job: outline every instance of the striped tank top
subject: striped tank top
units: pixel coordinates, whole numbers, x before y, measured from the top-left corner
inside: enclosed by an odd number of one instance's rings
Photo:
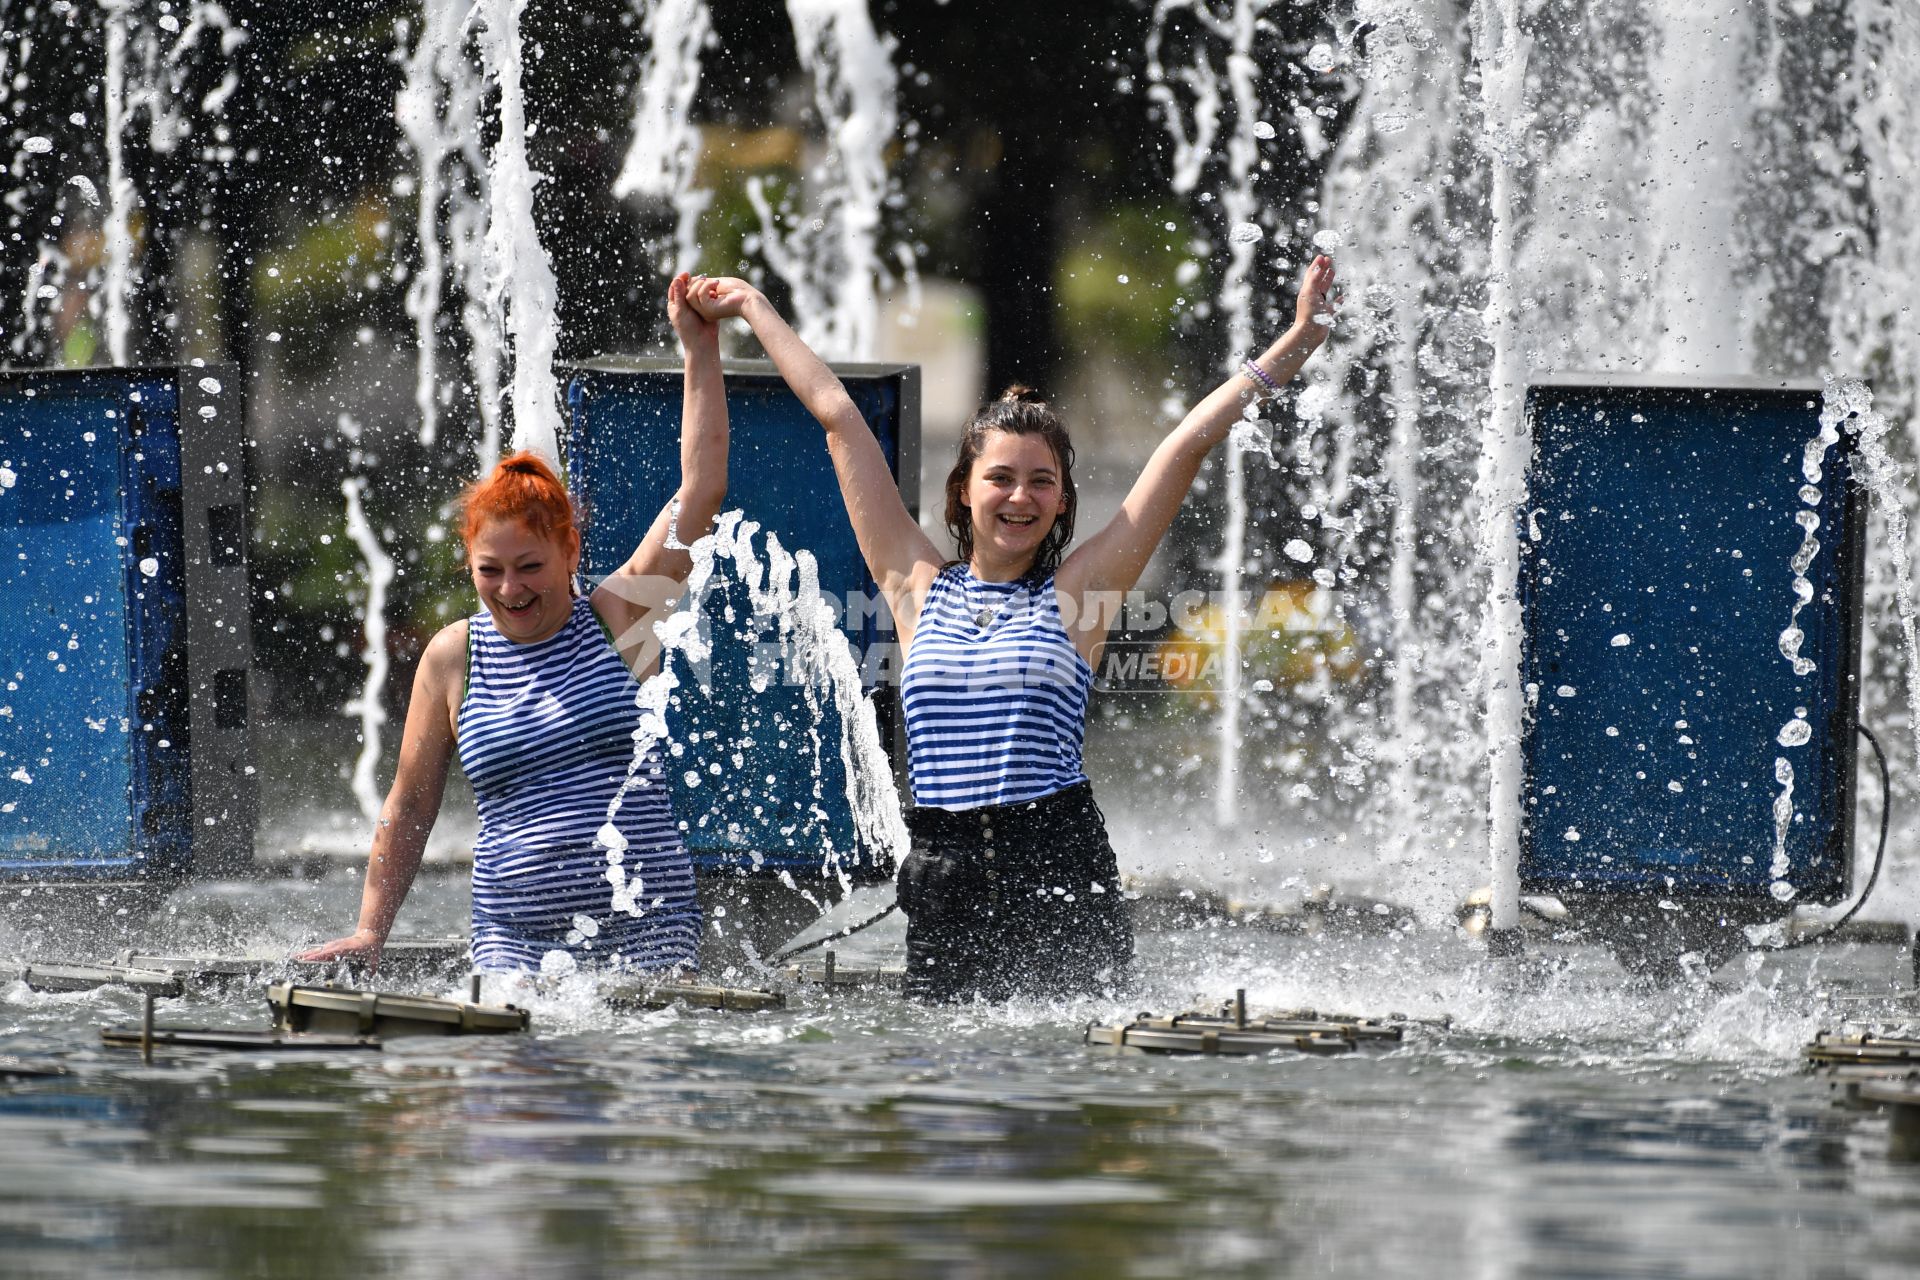
[[[474,848],[472,900],[473,962],[482,971],[521,971],[571,967],[560,951],[580,966],[631,968],[694,967],[702,922],[689,857],[679,837],[657,744],[652,748],[613,822],[628,842],[622,864],[635,909],[616,909],[608,850],[595,841],[631,763],[640,713],[634,703],[637,684],[585,596],[575,599],[569,620],[553,637],[523,645],[501,635],[484,609],[469,619],[468,682],[456,722],[460,762],[474,790],[481,827]]]
[[[916,804],[957,810],[1030,801],[1085,781],[1081,752],[1093,670],[1073,645],[1062,623],[1052,577],[1039,584],[982,582],[966,564],[946,566],[933,582],[916,624],[902,676],[901,696],[906,718],[910,784]]]

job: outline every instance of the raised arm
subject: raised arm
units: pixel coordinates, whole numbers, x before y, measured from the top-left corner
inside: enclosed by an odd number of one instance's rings
[[[683,350],[683,404],[680,441],[680,485],[673,500],[658,515],[628,560],[595,589],[593,605],[612,633],[622,655],[641,679],[652,673],[659,661],[659,646],[652,624],[673,610],[693,564],[687,546],[704,534],[720,511],[727,491],[728,417],[718,342],[718,326],[688,305],[688,293],[699,281],[683,272],[670,281],[667,302],[669,318]]]
[[[428,838],[438,814],[455,745],[454,722],[464,682],[467,622],[462,620],[440,630],[426,648],[417,671],[403,733],[397,771],[374,831],[357,927],[353,933],[295,955],[300,962],[346,959],[377,969],[382,950],[418,870]]]
[[[1268,384],[1242,369],[1196,404],[1156,449],[1113,520],[1068,556],[1056,576],[1057,590],[1077,603],[1097,603],[1097,607],[1077,609],[1074,624],[1076,646],[1090,659],[1116,617],[1119,596],[1132,589],[1174,519],[1208,453],[1227,437],[1249,399],[1270,393]],[[1298,294],[1294,324],[1253,361],[1277,387],[1292,379],[1326,338],[1334,264],[1322,254],[1309,266]]]
[[[694,306],[713,319],[736,316],[745,319],[785,381],[825,430],[829,452],[862,556],[903,629],[910,627],[915,612],[908,603],[930,583],[944,559],[909,512],[876,437],[834,373],[791,328],[759,290],[739,279],[719,278],[705,282],[690,295]]]

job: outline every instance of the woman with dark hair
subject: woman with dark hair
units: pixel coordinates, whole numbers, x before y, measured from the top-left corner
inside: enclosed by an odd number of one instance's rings
[[[577,966],[690,970],[696,968],[701,922],[690,861],[673,816],[658,742],[635,764],[638,683],[658,669],[660,655],[652,624],[670,613],[693,565],[686,546],[717,516],[727,487],[728,422],[715,324],[689,305],[689,296],[708,285],[683,273],[668,285],[668,316],[685,352],[680,488],[627,561],[588,595],[577,581],[582,545],[572,500],[546,460],[531,452],[512,454],[466,490],[461,539],[481,609],[437,632],[422,655],[407,714],[396,775],[375,829],[356,931],[297,956],[310,962],[349,957],[374,968],[418,868],[456,750],[474,791],[480,820],[473,865],[472,960],[483,971],[569,970]]]
[[[1094,664],[1122,603],[1170,526],[1208,453],[1227,436],[1248,400],[1277,392],[1324,341],[1334,264],[1322,255],[1307,270],[1289,330],[1196,405],[1156,449],[1115,518],[1068,555],[1076,514],[1072,446],[1060,417],[1030,389],[1015,386],[972,416],[946,484],[946,523],[958,546],[957,560],[942,556],[905,507],[877,441],[837,378],[749,283],[722,277],[692,299],[707,318],[743,317],[794,392],[821,423],[860,550],[894,617],[905,656],[902,684],[914,805],[907,816],[913,845],[898,874],[899,902],[908,917],[906,990],[921,999],[1004,998],[1016,993],[1060,994],[1117,984],[1130,968],[1134,940],[1111,845],[1080,760]]]

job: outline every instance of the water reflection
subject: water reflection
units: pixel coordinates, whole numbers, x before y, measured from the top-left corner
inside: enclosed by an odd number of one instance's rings
[[[0,993],[0,1052],[61,1060],[69,1077],[0,1083],[0,1241],[9,1274],[239,1276],[726,1274],[832,1273],[849,1276],[1291,1274],[1686,1275],[1847,1274],[1920,1262],[1920,1251],[1890,1226],[1920,1214],[1920,1176],[1885,1161],[1883,1120],[1829,1107],[1825,1087],[1769,1045],[1801,1035],[1811,1014],[1805,972],[1724,978],[1722,991],[1623,993],[1603,958],[1560,968],[1550,988],[1493,982],[1453,949],[1407,950],[1394,974],[1346,972],[1359,950],[1248,936],[1229,960],[1269,1001],[1310,983],[1381,1010],[1426,985],[1467,1013],[1452,1031],[1346,1059],[1206,1060],[1119,1054],[1080,1045],[1085,1020],[1132,1013],[1118,1003],[924,1011],[877,992],[801,993],[779,1014],[610,1013],[570,992],[535,999],[535,1038],[400,1042],[383,1055],[162,1055],[151,1068],[95,1046],[97,1025],[130,1020],[130,996]],[[1164,988],[1133,996],[1152,1002],[1219,981],[1191,956],[1192,935],[1147,935],[1145,949]],[[258,992],[234,991],[184,1001],[166,1021],[242,1025],[263,1020]],[[1755,1026],[1703,1048],[1684,1029],[1729,1007]],[[1582,999],[1622,1025],[1614,1042],[1566,1020]],[[1865,947],[1844,961],[1860,977],[1890,960]]]

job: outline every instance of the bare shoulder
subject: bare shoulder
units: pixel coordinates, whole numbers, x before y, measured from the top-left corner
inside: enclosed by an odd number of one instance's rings
[[[429,641],[422,654],[418,679],[431,689],[442,690],[456,687],[466,671],[469,619],[461,618],[440,629]]]

